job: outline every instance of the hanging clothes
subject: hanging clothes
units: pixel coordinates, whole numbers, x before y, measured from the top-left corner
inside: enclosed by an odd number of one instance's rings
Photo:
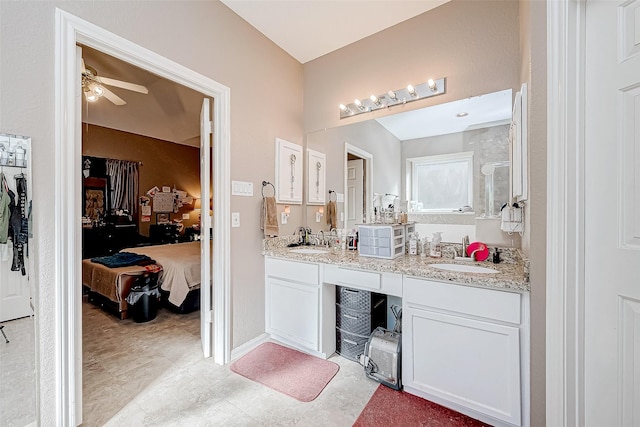
[[[9,190],[4,173],[0,173],[0,244],[6,244],[8,239],[9,221],[11,213],[9,209],[10,198],[9,195]]]
[[[21,174],[16,176],[17,202],[14,194],[9,189],[10,201],[10,209],[11,213],[10,222],[10,233],[13,244],[13,257],[11,271],[21,271],[22,275],[26,275],[24,259],[24,245],[27,244],[28,238],[27,201],[27,191],[26,178]]]

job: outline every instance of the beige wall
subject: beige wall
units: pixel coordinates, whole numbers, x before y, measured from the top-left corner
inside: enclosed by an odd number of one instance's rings
[[[529,82],[529,148],[530,198],[527,214],[528,219],[523,246],[531,259],[531,426],[545,426],[545,338],[546,152],[546,4],[541,1],[468,1],[454,0],[431,11],[308,63],[304,65],[304,124],[306,133],[377,117],[509,88],[518,91],[522,82]],[[406,86],[410,83],[422,83],[431,77],[447,77],[447,94],[386,111],[379,111],[343,120],[339,120],[339,104]]]
[[[525,235],[522,243],[523,249],[530,259],[531,305],[531,405],[531,426],[545,426],[546,348],[546,227],[546,149],[547,145],[546,104],[547,83],[546,78],[547,67],[546,54],[546,3],[539,1],[521,1],[520,8],[521,81],[528,83],[528,146],[529,178],[529,200],[525,210],[525,226],[528,231]]]
[[[5,132],[31,136],[33,140],[35,257],[38,287],[36,322],[38,326],[40,382],[40,405],[43,425],[54,425],[57,390],[55,378],[54,341],[57,332],[53,329],[57,290],[52,285],[55,272],[53,227],[56,198],[54,181],[55,159],[54,147],[55,57],[55,10],[56,6],[194,70],[231,88],[231,179],[253,181],[255,197],[231,197],[230,211],[240,212],[242,227],[231,229],[232,342],[235,347],[264,332],[264,284],[259,223],[260,181],[274,179],[274,139],[279,137],[298,143],[303,143],[302,110],[303,72],[300,64],[219,2],[186,1],[174,2],[128,1],[103,1],[99,2],[71,1],[12,2],[0,1],[0,49],[2,56],[0,67],[0,129]],[[301,222],[302,208],[293,206],[292,218]]]
[[[316,132],[307,135],[307,147],[325,153],[327,157],[327,190],[333,190],[339,193],[344,193],[344,150],[346,142],[371,154],[373,158],[373,175],[372,180],[373,192],[387,194],[400,194],[401,142],[375,120],[370,120]],[[315,223],[315,214],[318,208],[310,206],[307,211],[307,224],[314,232],[320,228],[327,232],[326,218],[323,217],[321,223]],[[337,203],[338,212],[344,212],[344,203]],[[345,228],[338,215],[338,221],[337,228]]]
[[[511,88],[519,88],[518,1],[462,1],[454,0],[430,11],[326,55],[304,64],[304,132],[310,132],[382,116]],[[447,94],[385,110],[340,120],[338,105],[359,98],[405,87],[409,83],[416,84],[425,82],[430,78],[447,77]]]
[[[99,157],[143,162],[139,169],[139,195],[145,195],[146,191],[156,186],[160,188],[166,186],[187,192],[191,196],[200,196],[200,157],[198,148],[174,143],[144,136],[93,125],[83,125],[83,155]],[[185,206],[176,213],[170,213],[171,220],[180,219],[186,227],[198,223],[200,210],[193,210],[191,206]],[[149,236],[149,224],[155,224],[155,213],[149,222],[138,222],[140,235]],[[182,220],[182,213],[189,214],[189,219]]]

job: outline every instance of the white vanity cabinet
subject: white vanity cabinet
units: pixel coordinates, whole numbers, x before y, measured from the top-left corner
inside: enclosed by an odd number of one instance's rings
[[[335,352],[335,332],[328,328],[320,328],[324,318],[335,318],[335,291],[330,290],[323,292],[323,287],[321,279],[321,268],[320,264],[285,260],[266,257],[265,262],[265,291],[266,295],[265,318],[266,332],[276,339],[306,352],[326,358]]]
[[[421,279],[405,276],[403,286],[403,384],[407,392],[420,396],[496,426],[528,426],[528,396],[523,390],[528,390],[529,377],[528,345],[528,294],[465,286]]]

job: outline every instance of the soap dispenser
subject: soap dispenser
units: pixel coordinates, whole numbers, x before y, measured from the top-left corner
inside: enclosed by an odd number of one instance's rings
[[[441,234],[443,233],[439,232],[434,232],[433,235],[430,246],[430,250],[429,254],[431,257],[435,257],[438,258],[442,256],[441,243],[442,238]]]

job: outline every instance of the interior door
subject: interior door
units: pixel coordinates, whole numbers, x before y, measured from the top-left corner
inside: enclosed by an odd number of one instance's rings
[[[213,340],[212,331],[212,308],[213,304],[212,295],[212,278],[213,264],[211,239],[212,227],[212,213],[210,203],[211,197],[212,171],[211,167],[212,139],[213,134],[212,129],[210,99],[204,98],[201,112],[200,123],[201,133],[200,156],[201,214],[201,338],[204,357],[211,357]]]
[[[347,229],[357,229],[357,224],[362,223],[363,219],[364,176],[364,159],[358,159],[356,160],[349,160],[347,163],[347,201],[348,205],[346,210],[347,214]]]
[[[584,361],[585,368],[584,387],[585,426],[640,426],[640,287],[640,117],[640,1],[615,2],[604,0],[586,1],[585,138],[585,242]]]

